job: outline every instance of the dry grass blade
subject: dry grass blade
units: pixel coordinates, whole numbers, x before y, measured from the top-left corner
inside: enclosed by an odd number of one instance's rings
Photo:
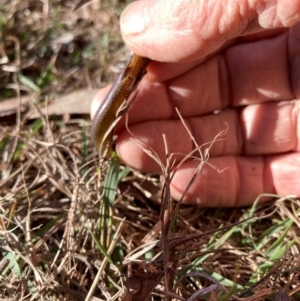
[[[106,256],[102,263],[95,278],[87,296],[86,295],[85,301],[89,301],[91,298],[94,292],[102,274],[103,273],[108,262],[108,260]],[[111,255],[116,246],[116,244],[120,236],[120,233],[124,224],[124,219],[121,224],[119,226],[116,231],[116,234],[114,238],[113,242],[110,246],[107,252],[109,256]]]
[[[76,11],[77,10],[86,4],[92,1],[90,0],[79,0],[81,1],[77,1],[77,3],[74,8],[73,10]]]

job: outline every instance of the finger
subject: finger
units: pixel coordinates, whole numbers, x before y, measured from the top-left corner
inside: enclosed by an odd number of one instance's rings
[[[226,50],[225,54],[225,58],[228,68],[230,87],[232,94],[231,105],[238,106],[269,101],[271,100],[294,99],[295,95],[292,87],[290,83],[290,79],[296,76],[297,72],[291,72],[291,65],[287,58],[291,52],[295,51],[297,47],[296,44],[291,47],[287,47],[292,36],[289,31],[274,38],[236,45]],[[298,40],[298,45],[300,44]]]
[[[288,31],[288,28],[278,28],[276,29],[268,30],[261,32],[244,36],[238,38],[232,39],[226,42],[219,48],[214,52],[210,53],[209,56],[202,57],[198,59],[194,60],[190,62],[164,63],[153,61],[148,68],[151,73],[154,80],[161,82],[169,79],[174,78],[192,69],[197,66],[206,61],[214,55],[219,52],[224,51],[233,45],[252,42],[256,42],[265,39],[272,39]],[[294,36],[299,32],[299,30],[295,30]]]
[[[300,21],[300,0],[294,0],[287,2],[283,0],[275,0],[266,2],[261,0],[250,1],[195,1],[179,0],[175,1],[165,0],[145,0],[134,2],[126,8],[121,17],[121,29],[124,41],[132,51],[140,55],[159,61],[169,62],[190,61],[204,57],[219,48],[228,40],[238,36],[269,29],[284,27],[289,27]]]
[[[225,156],[256,155],[273,154],[294,151],[300,151],[300,124],[299,101],[290,102],[270,103],[248,106],[240,111],[234,110],[227,110],[223,111],[218,114],[213,114],[195,118],[189,118],[185,120],[186,124],[197,143],[201,147],[202,153],[208,147],[210,157]],[[196,147],[192,142],[190,135],[180,120],[173,119],[129,125],[130,133],[124,128],[118,132],[117,150],[122,161],[133,168],[145,172],[159,171],[159,164],[154,164],[152,159],[148,156],[140,146],[144,144],[140,140],[144,141],[147,146],[153,150],[164,164],[166,163],[165,148],[162,137],[164,133],[168,146],[169,154],[181,154],[181,156],[176,156],[178,162],[184,155],[189,153]],[[226,135],[217,136],[225,130]],[[198,155],[198,151],[194,155]]]
[[[299,56],[300,50],[300,23],[296,24],[298,25],[292,27],[290,30],[290,36],[288,46],[290,50],[289,49],[288,55],[288,59],[290,63],[291,69],[291,73],[289,74],[292,74],[291,79],[291,85],[294,93],[297,99],[300,99],[300,54]]]
[[[99,91],[96,95],[92,101],[91,106],[91,113],[90,115],[92,120],[93,120],[96,112],[101,103],[104,99],[108,93],[112,85],[109,85],[100,90]]]
[[[184,117],[198,116],[220,110],[230,106],[239,106],[270,101],[291,100],[296,99],[300,89],[300,60],[298,59],[300,51],[300,40],[292,33],[286,32],[271,39],[261,40],[232,46],[222,54],[218,54],[187,72],[164,83],[154,81],[151,76],[146,78],[139,87],[140,92],[130,111],[132,123],[153,120],[173,118],[178,118],[174,109],[176,106]],[[296,27],[300,30],[300,22]]]
[[[153,72],[157,66],[149,65],[150,72],[139,85],[139,93],[130,109],[131,123],[172,118],[178,118],[174,109],[176,106],[185,118],[207,114],[217,110],[223,109],[230,105],[237,106],[274,100],[289,99],[295,99],[300,90],[300,60],[298,59],[300,51],[300,41],[297,36],[297,31],[290,35],[286,32],[273,38],[234,46],[227,49],[224,55],[219,54],[179,76],[163,83],[153,79]],[[300,24],[294,27],[300,28]],[[289,62],[286,57],[290,57]],[[183,68],[183,64],[178,64]],[[190,67],[189,62],[186,66]]]
[[[208,162],[212,165],[205,164],[189,189],[183,200],[186,203],[208,207],[237,207],[249,205],[262,193],[275,193],[281,195],[300,195],[300,186],[298,181],[300,174],[300,153],[290,153],[285,155],[262,157],[231,157],[233,156],[213,158]],[[171,194],[176,200],[180,200],[185,190],[194,174],[199,162],[192,161],[184,164],[176,174],[171,184]],[[267,198],[262,199],[267,201]]]

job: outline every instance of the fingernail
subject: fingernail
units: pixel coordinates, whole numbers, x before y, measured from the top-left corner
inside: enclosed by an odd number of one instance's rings
[[[136,34],[140,33],[144,31],[147,25],[147,12],[146,14],[147,5],[144,5],[149,2],[143,3],[145,2],[141,0],[130,4],[123,12],[121,16],[120,23],[123,34],[128,35]]]

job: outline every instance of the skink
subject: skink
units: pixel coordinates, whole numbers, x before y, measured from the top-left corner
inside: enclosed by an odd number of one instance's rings
[[[99,150],[100,156],[108,156],[111,150],[112,136],[113,129],[122,114],[126,109],[126,102],[130,95],[137,85],[145,73],[146,67],[150,63],[150,59],[133,54],[129,62],[120,75],[99,107],[93,119],[91,130],[91,136],[94,143]]]

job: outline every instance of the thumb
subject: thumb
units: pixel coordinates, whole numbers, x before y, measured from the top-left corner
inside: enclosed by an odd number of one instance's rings
[[[154,60],[168,62],[177,62],[192,61],[203,57],[218,49],[228,40],[238,36],[261,31],[265,29],[272,29],[282,27],[289,27],[300,21],[300,0],[272,0],[268,1],[258,0],[246,1],[226,0],[222,1],[218,0],[141,0],[132,3],[126,8],[121,17],[121,30],[124,41],[132,51],[140,55],[148,57]]]

